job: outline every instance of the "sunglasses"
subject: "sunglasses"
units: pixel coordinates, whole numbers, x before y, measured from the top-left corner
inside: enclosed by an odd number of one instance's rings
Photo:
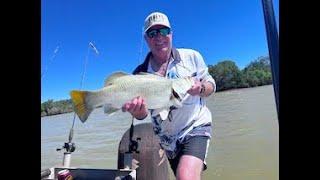
[[[154,37],[159,33],[163,36],[165,37],[166,36],[171,33],[171,32],[170,28],[166,27],[158,29],[155,29],[151,30],[146,32],[146,33],[149,38],[153,38]]]

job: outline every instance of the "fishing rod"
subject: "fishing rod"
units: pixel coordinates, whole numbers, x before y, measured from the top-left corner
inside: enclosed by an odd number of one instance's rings
[[[279,121],[279,41],[277,29],[272,0],[262,0],[265,24],[267,37],[269,54],[272,72],[272,77],[275,96],[276,106],[278,118],[278,123]]]
[[[137,163],[133,163],[133,152],[138,153],[139,153],[138,146],[139,148],[139,142],[137,142],[141,140],[142,139],[138,137],[135,141],[133,138],[134,130],[134,116],[132,116],[132,119],[129,131],[129,139],[128,150],[124,155],[124,160],[125,168],[129,168],[130,169],[133,167],[132,164],[136,164]],[[138,64],[140,64],[142,60],[141,57],[142,57],[143,45],[144,27],[142,27],[141,30],[141,34],[140,49],[139,53]]]
[[[70,167],[71,157],[71,153],[75,151],[75,143],[72,142],[73,136],[73,129],[75,122],[76,117],[76,113],[74,111],[73,121],[72,126],[69,133],[68,142],[65,142],[63,147],[62,148],[58,148],[55,150],[59,151],[63,149],[65,149],[63,160],[63,166],[66,167]],[[96,48],[93,44],[92,42],[89,42],[87,50],[86,59],[85,57],[83,72],[81,77],[80,86],[80,91],[83,87],[83,83],[85,78],[87,66],[89,53],[90,52],[90,48],[92,48],[98,56],[99,53]]]
[[[129,150],[128,152],[130,153],[135,152],[139,153],[139,151],[137,151],[138,146],[138,142],[133,140],[134,127],[133,123],[134,125],[134,119],[135,119],[132,115],[132,120],[130,128],[129,139]],[[140,48],[138,62],[140,65],[141,57],[142,57],[143,45],[144,28],[143,26],[141,29],[141,35]],[[136,140],[140,140],[139,138]]]

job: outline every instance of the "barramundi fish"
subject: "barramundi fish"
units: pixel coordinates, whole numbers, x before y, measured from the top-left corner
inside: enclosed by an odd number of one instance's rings
[[[129,74],[122,72],[116,72],[109,76],[106,80],[103,88],[95,91],[86,91],[74,90],[70,92],[71,97],[75,111],[81,121],[85,122],[93,110],[98,107],[104,105],[104,110],[106,114],[111,114],[119,110],[127,102],[136,97],[140,96],[144,98],[148,109],[158,113],[163,120],[167,119],[170,106],[178,107],[177,108],[181,107],[181,101],[188,91],[192,86],[194,82],[192,77],[181,78],[177,79],[169,79],[156,75],[148,73],[142,73],[135,75]]]

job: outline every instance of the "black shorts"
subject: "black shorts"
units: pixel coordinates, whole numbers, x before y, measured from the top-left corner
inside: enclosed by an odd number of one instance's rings
[[[207,154],[209,143],[209,137],[205,136],[194,136],[189,139],[181,144],[178,145],[179,151],[177,155],[174,159],[168,159],[172,170],[176,176],[176,170],[179,163],[179,161],[182,155],[190,155],[196,157],[200,159],[204,162],[203,169],[203,170],[207,169],[206,162],[205,164],[205,159]]]

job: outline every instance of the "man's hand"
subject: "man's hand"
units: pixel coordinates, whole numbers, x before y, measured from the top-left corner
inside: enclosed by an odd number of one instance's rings
[[[137,119],[143,119],[147,116],[148,112],[146,106],[145,100],[141,97],[139,96],[127,102],[122,106],[122,111],[125,112],[129,111],[128,112]]]
[[[192,87],[186,92],[193,96],[200,95],[201,89],[201,82],[198,80],[194,78],[194,85],[193,83]]]

